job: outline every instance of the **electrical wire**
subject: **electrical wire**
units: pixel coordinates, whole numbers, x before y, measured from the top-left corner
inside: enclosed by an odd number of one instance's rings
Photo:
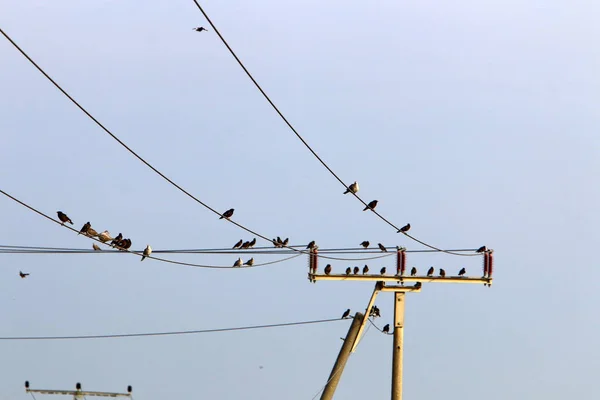
[[[41,73],[64,95],[88,117],[123,147],[148,167],[165,180],[180,191],[198,203],[222,218],[222,214],[215,209],[206,204],[179,185],[165,175],[138,154],[128,146],[101,123],[89,112],[72,97],[53,79],[23,50],[0,28],[0,32],[26,59]],[[272,243],[272,240],[229,218],[223,218],[238,227],[262,239]],[[294,249],[296,251],[305,254],[309,252]]]
[[[266,263],[256,264],[252,266],[244,266],[239,268],[235,268],[231,266],[224,266],[206,265],[176,261],[150,255],[144,257],[159,261],[172,264],[198,268],[227,269],[240,269],[255,268],[261,266],[269,265],[285,261],[302,255],[302,253],[290,257]],[[78,234],[79,234],[79,231],[60,222],[16,198],[4,191],[0,189],[0,193],[3,194],[14,201],[43,217]],[[128,250],[122,250],[122,251],[133,255],[142,256],[143,252]],[[86,236],[85,237],[95,241],[98,243],[109,246],[108,244],[92,237]]]
[[[373,319],[369,318],[368,319],[371,325],[375,327],[378,331],[386,335],[390,335],[393,333],[387,333],[383,332],[383,330],[378,327],[372,320]]]
[[[34,400],[37,400],[33,392],[29,392],[31,396],[32,396]]]
[[[263,89],[248,70],[237,55],[229,45],[197,0],[192,0],[215,32],[237,62],[259,91],[285,123],[296,136],[313,155],[329,172],[346,190],[349,187],[325,162],[298,132],[294,127],[287,119]],[[404,232],[400,232],[399,228],[374,209],[369,209],[382,220],[397,231],[397,233],[403,233],[411,239],[431,249],[449,254],[461,256],[479,256],[479,254],[462,254],[444,250],[420,240]],[[357,194],[350,191],[366,208],[369,205],[360,197]]]
[[[24,341],[27,340],[75,340],[98,339],[120,338],[141,337],[168,336],[196,334],[238,331],[260,329],[316,324],[344,321],[343,319],[336,318],[334,319],[327,319],[293,322],[273,324],[256,325],[239,327],[181,331],[157,332],[136,333],[116,334],[82,335],[60,336],[26,336],[0,337],[0,340]]]

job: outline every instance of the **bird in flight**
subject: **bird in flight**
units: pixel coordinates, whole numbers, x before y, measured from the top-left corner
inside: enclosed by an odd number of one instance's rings
[[[19,272],[19,276],[23,279],[30,275],[29,273],[24,273],[20,271]]]
[[[220,218],[218,219],[222,219],[224,218],[228,219],[233,216],[234,212],[234,210],[233,208],[224,212]]]
[[[359,186],[357,182],[356,181],[350,185],[349,186],[343,194],[346,194],[351,192],[355,194],[359,191]]]
[[[374,200],[368,203],[368,205],[362,210],[364,211],[369,210],[367,209],[374,210],[378,203],[378,200]]]
[[[63,225],[67,222],[73,225],[73,223],[69,217],[64,213],[61,211],[57,211],[57,214],[59,219],[62,223]]]
[[[209,31],[203,27],[197,27],[192,30],[199,32],[205,31]]]
[[[150,245],[146,245],[148,246],[144,249],[142,258],[141,259],[142,262],[146,257],[149,257],[152,252]]]

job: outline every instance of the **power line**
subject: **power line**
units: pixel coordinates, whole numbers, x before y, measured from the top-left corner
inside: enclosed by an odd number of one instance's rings
[[[153,332],[137,333],[115,334],[85,335],[59,336],[26,336],[0,337],[0,340],[73,340],[98,339],[119,338],[140,337],[163,336],[167,336],[224,332],[281,327],[315,324],[326,323],[340,321],[346,321],[342,319],[337,318],[333,319],[326,319],[284,323],[236,327],[199,330],[173,331],[165,332]]]
[[[263,89],[248,70],[237,55],[229,45],[197,0],[193,0],[197,7],[206,19],[220,39],[237,62],[259,91],[285,123],[296,136],[313,155],[329,172],[346,190],[349,187],[325,162],[298,132],[294,127],[287,119]],[[400,229],[374,209],[369,209],[382,220],[393,228],[399,233],[401,233],[413,240],[429,248],[437,251],[460,256],[476,256],[479,254],[464,254],[456,253],[436,247],[418,239],[405,232],[400,232]],[[354,192],[350,191],[366,208],[368,204]]]
[[[206,204],[169,178],[157,169],[128,146],[101,123],[89,112],[72,97],[53,79],[23,50],[0,28],[0,33],[43,75],[63,94],[87,116],[116,141],[139,160],[161,177],[183,193],[198,203],[218,216],[222,216],[222,214]],[[272,240],[234,221],[230,218],[223,218],[242,229],[262,239],[272,243]],[[297,250],[297,252],[306,253],[305,251]]]
[[[77,230],[64,224],[63,224],[20,200],[0,189],[0,193],[41,216],[71,231],[80,234]],[[206,265],[176,261],[157,257],[151,255],[145,257],[148,258],[167,263],[191,267],[200,268],[225,269],[238,269],[231,266],[224,266]],[[298,257],[304,253],[297,250],[297,254],[280,260],[259,264],[255,264],[252,266],[244,266],[243,269],[252,268],[273,264],[289,260]],[[133,254],[138,256],[142,256],[142,252],[127,249],[123,251],[129,254]],[[101,244],[106,245],[108,244],[92,237],[84,236]]]

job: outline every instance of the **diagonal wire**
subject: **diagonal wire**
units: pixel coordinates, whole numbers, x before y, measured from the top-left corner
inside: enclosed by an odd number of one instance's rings
[[[300,253],[283,259],[261,264],[255,264],[252,266],[245,266],[242,268],[233,268],[230,266],[222,266],[206,265],[176,261],[158,257],[150,255],[145,257],[155,260],[172,264],[192,267],[201,268],[224,269],[240,269],[255,268],[261,266],[268,265],[289,260],[303,254]],[[74,232],[79,234],[79,231],[56,220],[11,195],[0,189],[0,193],[4,195],[39,215]],[[143,256],[142,252],[129,250],[122,250],[129,254],[133,254],[139,256]],[[101,244],[108,245],[97,239],[84,235],[84,236]]]
[[[192,0],[195,4],[212,28],[243,70],[263,96],[290,129],[296,136],[313,155],[330,173],[344,188],[348,189],[348,185],[334,172],[298,132],[294,127],[287,119],[263,89],[248,70],[219,31],[208,15],[204,10],[197,0]],[[399,228],[374,209],[369,209],[382,220],[393,228],[399,233],[403,233],[411,239],[425,246],[435,250],[449,254],[461,256],[477,256],[480,254],[462,254],[444,250],[420,240],[405,232],[401,232]],[[368,207],[367,203],[355,193],[349,191],[366,207]]]
[[[193,195],[162,173],[128,146],[101,123],[89,112],[72,97],[55,81],[23,50],[0,28],[0,33],[43,75],[63,94],[76,106],[103,130],[134,156],[161,177],[183,193],[207,209],[217,215],[221,216],[223,215]],[[224,218],[229,222],[246,231],[267,241],[272,242],[272,240],[228,218]],[[292,249],[300,253],[308,254],[308,252]]]

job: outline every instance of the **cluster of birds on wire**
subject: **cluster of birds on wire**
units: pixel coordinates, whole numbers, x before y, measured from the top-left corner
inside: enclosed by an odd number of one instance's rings
[[[348,276],[352,274],[358,275],[360,271],[360,267],[356,266],[353,268],[347,267],[344,274]],[[332,268],[331,264],[327,264],[324,270],[325,275],[330,275],[332,271]],[[427,272],[427,277],[434,277],[435,269],[432,265]],[[439,268],[439,277],[446,278],[446,272],[443,268]],[[418,271],[416,267],[412,267],[410,272],[410,276],[416,276]],[[463,277],[466,273],[466,269],[464,267],[459,270],[458,275],[459,277]],[[362,269],[362,274],[365,275],[369,272],[369,268],[366,264]],[[380,275],[385,275],[387,270],[385,266],[380,269]],[[316,275],[316,269],[310,272]]]
[[[380,310],[376,305],[372,305],[374,306],[369,310],[369,317],[373,318],[381,317]],[[350,318],[351,309],[347,309],[343,314],[341,318],[342,319],[346,319]],[[390,334],[390,325],[386,324],[382,329],[381,331],[386,334]]]

